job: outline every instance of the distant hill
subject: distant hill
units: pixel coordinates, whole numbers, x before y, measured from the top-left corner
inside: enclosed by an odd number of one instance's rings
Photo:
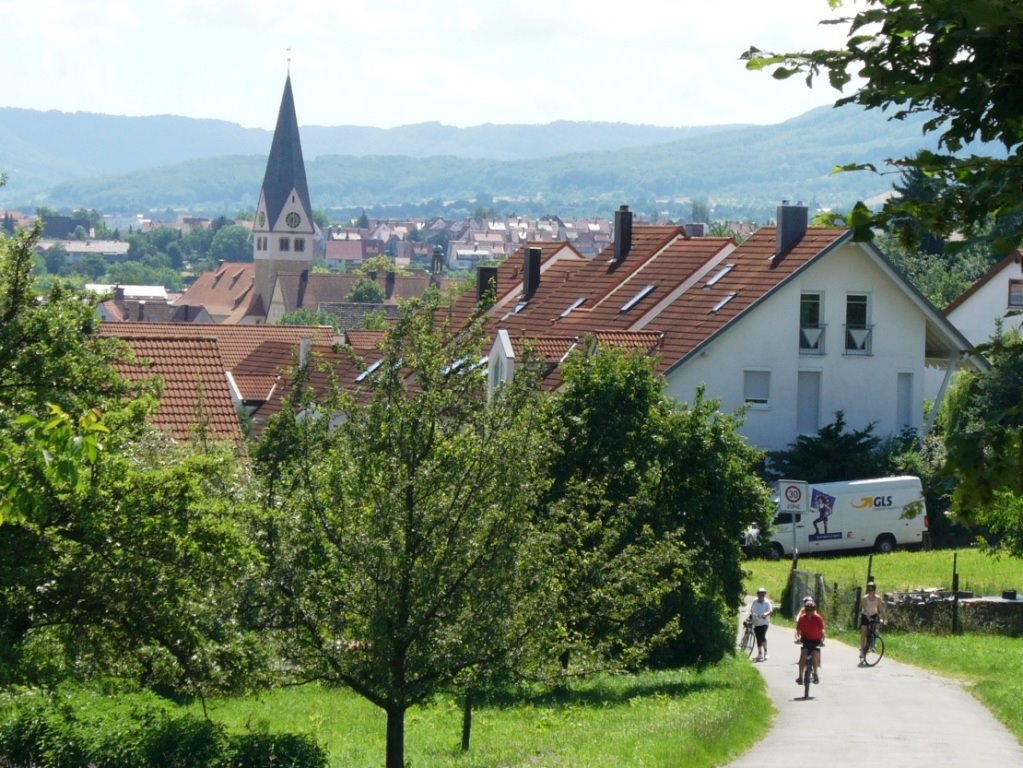
[[[771,210],[783,197],[838,209],[890,190],[891,177],[865,173],[830,174],[836,163],[881,161],[935,145],[921,136],[924,117],[889,122],[884,115],[849,106],[838,109],[823,107],[774,126],[731,125],[676,129],[620,123],[557,122],[546,125],[483,125],[462,129],[429,122],[392,129],[306,126],[301,129],[311,195],[316,209],[344,211],[416,206],[434,209],[458,201],[505,205],[520,211],[597,215],[627,202],[641,213],[682,204],[693,198],[708,200],[720,215],[750,215]],[[162,116],[145,118],[0,108],[0,170],[9,174],[8,186],[0,191],[0,206],[71,208],[83,206],[107,212],[161,211],[167,208],[214,215],[255,207],[271,137],[270,132],[221,121]]]

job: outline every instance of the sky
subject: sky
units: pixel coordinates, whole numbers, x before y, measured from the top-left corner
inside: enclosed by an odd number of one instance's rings
[[[844,40],[845,26],[819,24],[835,15],[822,0],[362,0],[0,0],[4,34],[0,39],[1,107],[138,116],[168,114],[225,120],[247,127],[272,129],[289,66],[300,125],[359,125],[386,128],[430,121],[461,127],[493,123],[543,124],[558,120],[603,121],[670,126],[781,122],[841,96],[823,82],[808,89],[801,77],[777,82],[766,72],[748,72],[738,56],[752,45],[774,51],[835,47]]]

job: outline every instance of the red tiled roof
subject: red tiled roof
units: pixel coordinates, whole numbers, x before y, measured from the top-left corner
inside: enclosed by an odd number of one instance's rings
[[[176,303],[205,307],[213,318],[222,319],[232,316],[241,305],[247,307],[254,284],[255,268],[254,263],[238,263],[224,262],[214,271],[202,273],[186,290]]]
[[[132,381],[158,377],[164,383],[159,407],[153,418],[154,425],[181,439],[188,439],[202,421],[208,435],[218,439],[240,441],[242,436],[237,412],[233,402],[216,340],[211,338],[171,338],[167,337],[120,335],[136,354],[136,362],[120,362],[117,367],[122,376]]]
[[[101,323],[100,328],[101,335],[125,338],[129,336],[148,336],[172,338],[212,338],[217,340],[226,371],[233,371],[240,362],[252,353],[265,341],[285,341],[295,347],[302,338],[310,338],[313,343],[328,344],[333,340],[333,329],[326,326],[258,325],[197,324],[189,323],[135,323],[131,324]]]

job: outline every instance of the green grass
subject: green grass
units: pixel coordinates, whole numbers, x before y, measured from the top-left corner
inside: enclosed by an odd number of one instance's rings
[[[919,633],[885,633],[887,656],[958,680],[1023,742],[1023,678],[1015,672],[1023,667],[1023,638],[985,635],[931,635]],[[899,591],[922,587],[951,588],[953,557],[952,551],[898,552],[873,558],[873,574],[883,591]],[[992,557],[976,550],[959,550],[957,563],[961,589],[981,595],[999,595],[1003,589],[1023,587],[1023,569],[1019,560]],[[837,583],[842,591],[866,582],[868,555],[800,559],[799,568],[823,574],[828,585]],[[781,593],[792,563],[752,560],[747,563],[747,593],[764,584],[776,598]],[[859,633],[829,629],[828,635],[855,645]]]
[[[872,573],[881,591],[902,591],[919,588],[940,587],[950,590],[952,583],[953,559],[956,555],[960,590],[971,591],[979,595],[999,595],[1006,588],[1023,588],[1023,569],[1019,560],[993,557],[975,549],[949,550],[925,551],[900,551],[887,555],[873,555]],[[800,569],[823,574],[829,588],[836,582],[842,591],[865,585],[870,557],[867,553],[853,556],[801,558],[798,563]],[[747,561],[746,593],[751,593],[762,583],[775,599],[782,593],[792,563],[787,560],[775,561],[754,559]]]
[[[461,711],[455,700],[443,697],[428,707],[409,710],[406,721],[406,759],[413,768],[520,766],[688,766],[692,768],[721,765],[745,751],[768,731],[772,710],[762,678],[746,660],[730,659],[702,670],[680,670],[600,678],[572,686],[566,693],[541,695],[475,708],[472,747],[468,753],[460,753]],[[211,716],[231,728],[310,733],[327,748],[333,767],[379,766],[384,761],[384,713],[348,691],[305,686],[279,690],[261,696],[229,699],[212,703]]]

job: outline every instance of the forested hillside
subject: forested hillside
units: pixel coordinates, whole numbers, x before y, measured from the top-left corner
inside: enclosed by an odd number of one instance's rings
[[[824,107],[777,125],[667,129],[650,126],[562,122],[545,125],[484,125],[463,129],[429,123],[387,130],[349,126],[303,128],[303,145],[314,206],[329,211],[400,209],[437,213],[455,201],[481,201],[521,213],[606,214],[624,202],[644,214],[686,208],[693,198],[707,201],[718,216],[765,217],[781,199],[801,200],[819,207],[840,208],[889,191],[892,177],[863,172],[833,175],[834,165],[850,162],[882,162],[927,146],[920,129],[923,118],[889,122],[882,113]],[[5,109],[0,110],[0,166],[10,177],[0,203],[10,207],[94,208],[107,212],[178,210],[213,215],[255,207],[271,134],[223,122],[172,117],[136,118]]]

